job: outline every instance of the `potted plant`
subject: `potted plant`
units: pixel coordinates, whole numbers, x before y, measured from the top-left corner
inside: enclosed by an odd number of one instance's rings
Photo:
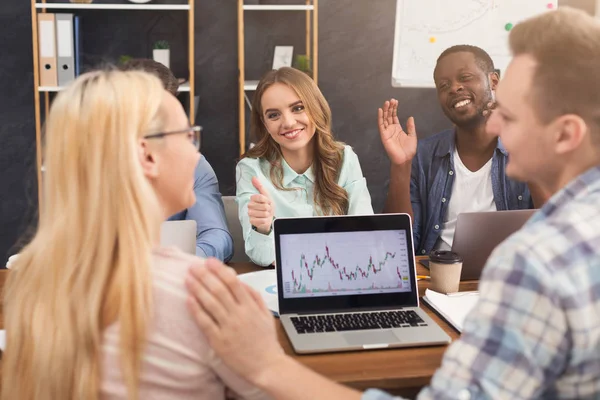
[[[153,57],[154,61],[161,63],[170,69],[170,51],[169,44],[166,40],[161,40],[154,43],[153,49]]]
[[[302,54],[297,54],[294,58],[293,67],[309,75],[312,75],[312,69],[311,62],[310,58],[306,55]]]
[[[133,57],[129,55],[121,55],[119,58],[119,64],[123,65],[127,63],[129,61],[133,59]]]

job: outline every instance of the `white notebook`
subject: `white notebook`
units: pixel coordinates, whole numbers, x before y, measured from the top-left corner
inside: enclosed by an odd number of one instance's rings
[[[276,272],[273,268],[272,270],[266,270],[247,273],[238,275],[238,278],[243,282],[251,287],[260,293],[267,306],[275,316],[279,316],[278,302],[277,285]]]
[[[475,305],[479,298],[478,292],[463,292],[453,293],[449,295],[442,294],[426,288],[425,294],[422,299],[435,310],[451,325],[460,332],[462,331],[465,318]]]

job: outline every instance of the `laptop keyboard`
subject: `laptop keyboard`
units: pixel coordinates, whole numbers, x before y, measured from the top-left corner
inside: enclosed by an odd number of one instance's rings
[[[290,318],[298,334],[326,332],[365,330],[395,328],[407,328],[427,325],[418,315],[415,311],[411,310],[386,311],[362,313],[333,314],[323,315],[292,317]]]

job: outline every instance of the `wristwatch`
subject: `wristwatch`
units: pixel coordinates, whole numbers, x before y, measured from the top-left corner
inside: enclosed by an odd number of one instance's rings
[[[263,233],[258,231],[258,228],[255,226],[253,225],[251,226],[253,230],[258,232],[258,233],[263,234]],[[271,224],[270,230],[264,235],[269,235],[273,230],[273,224]]]
[[[277,217],[273,217],[273,218],[269,232],[264,235],[270,235],[272,233],[273,229],[273,224],[276,218]],[[259,232],[257,227],[253,225],[251,225],[252,229],[257,232],[262,234],[263,233]]]

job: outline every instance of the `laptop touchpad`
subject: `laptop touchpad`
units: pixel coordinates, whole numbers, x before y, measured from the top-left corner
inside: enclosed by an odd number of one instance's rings
[[[343,336],[347,341],[349,345],[357,345],[380,344],[397,343],[398,339],[396,335],[390,330],[386,330],[384,331],[376,331],[348,332],[343,334]]]

